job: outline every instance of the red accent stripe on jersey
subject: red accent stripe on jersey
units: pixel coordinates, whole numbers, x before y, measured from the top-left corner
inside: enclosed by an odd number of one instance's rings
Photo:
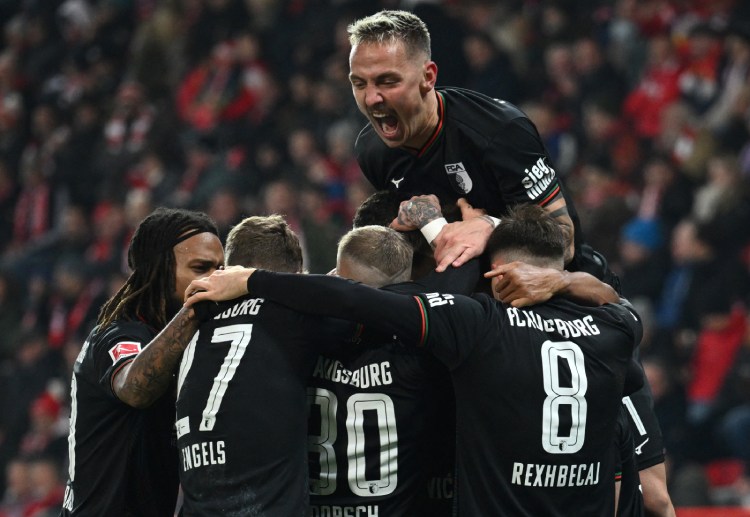
[[[621,481],[622,477],[622,472],[616,472],[615,475],[615,481]]]
[[[420,347],[425,345],[427,338],[429,327],[426,309],[423,301],[419,296],[414,296],[417,302],[420,311],[421,321],[421,333],[418,345]]]
[[[552,192],[540,202],[538,204],[543,207],[548,203],[560,192],[560,188],[559,183]]]
[[[364,325],[360,323],[357,323],[356,326],[354,334],[352,338],[352,341],[358,341],[362,336],[364,329]]]
[[[439,121],[437,126],[434,132],[430,138],[427,142],[417,154],[418,158],[419,157],[423,156],[435,141],[441,132],[443,128],[444,116],[444,101],[442,95],[436,91],[436,95],[438,100],[438,111]]]

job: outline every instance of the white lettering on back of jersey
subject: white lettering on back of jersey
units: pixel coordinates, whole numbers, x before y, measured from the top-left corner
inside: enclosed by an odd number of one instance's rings
[[[310,505],[310,513],[311,517],[378,517],[378,506],[374,505],[345,506],[323,505]]]
[[[513,307],[507,307],[506,312],[510,325],[517,327],[526,327],[548,332],[556,332],[565,338],[587,336],[599,335],[600,331],[595,323],[593,323],[593,318],[590,314],[582,318],[571,320],[563,320],[558,318],[550,319],[544,319],[540,315],[529,309],[521,309]]]
[[[522,486],[541,487],[557,487],[590,486],[599,484],[600,462],[584,464],[569,464],[557,465],[514,462],[511,477],[511,484]]]
[[[218,441],[199,442],[180,448],[180,454],[182,462],[183,471],[187,471],[192,469],[211,465],[226,464],[225,443],[222,439]]]
[[[264,300],[263,298],[252,298],[250,299],[246,299],[236,304],[214,317],[217,320],[230,318],[247,315],[257,315],[262,307]]]
[[[345,368],[340,361],[319,356],[313,373],[313,377],[328,380],[339,383],[351,385],[360,388],[367,388],[393,384],[390,361],[386,361],[364,365],[353,371]]]

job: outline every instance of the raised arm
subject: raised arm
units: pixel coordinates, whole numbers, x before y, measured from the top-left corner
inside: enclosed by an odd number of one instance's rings
[[[197,330],[200,323],[193,317],[193,310],[185,306],[175,316],[165,328],[151,341],[144,348],[133,360],[125,364],[114,376],[112,380],[112,387],[117,397],[123,402],[135,408],[144,408],[149,406],[165,393],[171,383],[173,374],[176,369],[182,353]]]

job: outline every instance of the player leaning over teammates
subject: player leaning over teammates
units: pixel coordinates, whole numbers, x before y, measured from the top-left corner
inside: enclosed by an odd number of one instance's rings
[[[590,248],[583,246],[577,216],[558,179],[536,128],[526,115],[511,103],[462,88],[436,87],[439,66],[431,59],[431,42],[428,28],[420,18],[410,12],[386,10],[356,21],[348,27],[351,45],[349,78],[358,108],[370,122],[360,133],[355,144],[357,160],[364,174],[376,189],[391,189],[410,195],[435,194],[443,204],[454,203],[463,196],[472,206],[486,210],[490,216],[500,217],[511,206],[532,202],[544,207],[560,224],[565,236],[567,269],[587,271],[611,283],[617,281],[609,270],[595,259]],[[480,254],[495,223],[490,218],[452,223],[442,228],[436,221],[431,229],[440,271],[452,263],[457,266]]]
[[[175,209],[157,209],[140,223],[133,236],[128,252],[128,263],[132,271],[124,286],[102,307],[96,327],[88,337],[75,363],[71,386],[71,410],[69,444],[69,474],[61,516],[122,517],[170,517],[174,515],[178,487],[177,470],[177,453],[173,441],[174,406],[173,375],[181,354],[197,327],[191,311],[180,310],[183,294],[190,281],[215,271],[223,262],[223,253],[216,226],[205,214]]]
[[[200,327],[198,333],[186,350],[179,368],[176,430],[180,455],[179,474],[184,493],[184,517],[249,516],[307,517],[308,513],[307,436],[307,381],[312,373],[320,350],[355,335],[356,325],[341,321],[334,322],[300,314],[278,304],[251,295],[222,304]],[[302,272],[302,250],[297,237],[280,216],[245,218],[229,232],[226,244],[226,264],[262,267],[275,271]],[[315,303],[314,295],[308,302]]]
[[[612,515],[614,511],[614,466],[613,435],[627,367],[642,330],[640,322],[626,305],[609,304],[593,309],[557,297],[530,308],[515,308],[483,295],[472,297],[432,294],[415,296],[399,295],[323,276],[279,275],[261,271],[251,272],[246,286],[254,295],[272,298],[298,310],[324,315],[334,314],[395,333],[402,342],[425,347],[451,369],[457,408],[458,509],[461,515]],[[487,246],[494,267],[521,259],[537,265],[562,269],[565,243],[558,225],[537,206],[520,207],[498,225]],[[189,289],[208,289],[195,300],[216,296],[212,281],[223,277],[216,275],[193,283]],[[315,294],[315,305],[302,301]]]
[[[465,197],[471,205],[499,217],[508,207],[531,201],[544,207],[560,224],[566,236],[566,270],[586,271],[618,288],[619,280],[609,269],[604,258],[584,243],[574,206],[568,199],[535,127],[524,113],[510,103],[461,88],[436,87],[438,67],[431,57],[430,34],[424,22],[412,13],[401,11],[382,11],[354,22],[348,28],[351,46],[349,79],[358,108],[370,122],[360,133],[355,145],[357,158],[361,169],[376,189],[389,189],[410,194],[436,194],[443,204]],[[625,401],[636,435],[637,454],[646,505],[650,514],[662,517],[675,516],[667,489],[663,443],[659,426],[653,411],[653,400],[647,385]],[[495,222],[487,217],[445,225],[445,221],[437,221],[424,229],[434,244],[439,271],[451,264],[458,265],[481,253]]]

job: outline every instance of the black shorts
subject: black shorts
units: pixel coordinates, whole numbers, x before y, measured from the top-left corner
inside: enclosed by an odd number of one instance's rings
[[[661,429],[653,408],[653,398],[647,380],[643,387],[629,396],[623,397],[622,402],[626,408],[633,435],[635,456],[639,471],[664,462],[665,458],[665,452]]]

